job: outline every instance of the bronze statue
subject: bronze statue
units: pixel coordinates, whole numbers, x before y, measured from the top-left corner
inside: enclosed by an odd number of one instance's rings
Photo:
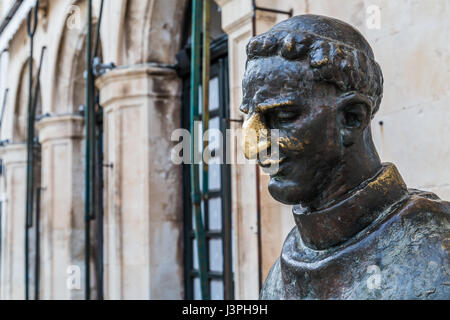
[[[270,175],[269,191],[277,201],[292,205],[296,226],[288,235],[279,258],[272,267],[261,292],[261,299],[450,299],[449,247],[450,243],[450,203],[440,200],[435,194],[407,188],[395,165],[381,162],[371,137],[371,120],[380,107],[383,89],[383,77],[370,46],[361,34],[348,24],[332,18],[315,15],[300,15],[281,22],[265,33],[252,38],[247,46],[248,58],[243,83],[243,99],[241,111],[247,114],[244,126],[245,131],[264,129],[278,129],[278,170]],[[247,142],[245,150],[247,158],[256,158],[264,170],[272,162],[267,159],[274,142],[258,133],[255,141]]]

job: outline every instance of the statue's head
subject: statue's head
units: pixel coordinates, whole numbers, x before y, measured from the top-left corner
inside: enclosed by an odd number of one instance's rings
[[[281,22],[265,33],[252,38],[247,45],[248,58],[243,83],[243,99],[241,109],[247,115],[244,124],[244,135],[252,130],[267,129],[278,129],[279,135],[275,142],[266,137],[259,134],[245,146],[246,158],[256,158],[263,169],[274,161],[267,161],[274,143],[278,145],[279,169],[271,173],[269,191],[276,200],[286,204],[306,203],[318,196],[344,167],[348,170],[352,165],[352,160],[369,152],[375,152],[371,138],[370,121],[379,108],[382,97],[383,79],[381,70],[368,43],[360,33],[348,24],[332,18],[314,15],[300,15]]]

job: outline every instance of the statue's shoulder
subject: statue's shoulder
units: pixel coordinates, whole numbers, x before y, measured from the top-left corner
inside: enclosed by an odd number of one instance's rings
[[[450,238],[450,202],[441,200],[436,194],[430,192],[413,189],[408,189],[409,196],[396,211],[394,219],[394,230],[398,228],[399,234],[409,235],[406,237],[414,239],[420,242],[430,243],[434,240],[440,249],[442,244]]]
[[[449,257],[450,252],[449,248],[450,232],[450,202],[441,200],[437,195],[431,192],[412,189],[408,189],[409,196],[397,211],[395,215],[394,222],[389,230],[389,237],[394,237],[394,239],[403,239],[405,247],[410,248],[414,247],[417,248],[417,254],[439,257]]]
[[[412,199],[421,199],[419,198],[425,199],[442,202],[446,202],[447,201],[443,201],[434,193],[429,191],[425,191],[412,188],[408,188],[408,193],[411,197],[415,196],[416,197]]]
[[[431,192],[414,189],[408,189],[409,197],[400,210],[400,214],[403,220],[414,221],[421,223],[435,223],[445,228],[447,232],[449,231],[450,215],[450,202],[442,200],[435,194]],[[439,228],[442,232],[445,229]]]
[[[282,300],[286,299],[285,290],[283,282],[281,266],[281,257],[278,257],[272,266],[265,280],[262,288],[260,294],[260,300]],[[282,253],[289,253],[294,251],[294,247],[296,254],[300,253],[298,250],[303,248],[299,246],[299,242],[301,242],[299,233],[297,227],[293,227],[291,231],[288,234],[283,245]]]
[[[279,300],[284,299],[284,293],[282,277],[281,269],[280,264],[280,258],[278,258],[272,266],[264,283],[260,293],[260,300]]]
[[[379,250],[377,254],[381,253],[380,267],[383,279],[388,285],[384,293],[386,298],[397,297],[409,299],[437,299],[448,298],[450,293],[449,283],[450,259],[450,202],[444,201],[431,192],[409,189],[408,196],[397,210],[382,224],[380,229],[372,236]],[[401,283],[402,285],[392,286],[392,283]]]

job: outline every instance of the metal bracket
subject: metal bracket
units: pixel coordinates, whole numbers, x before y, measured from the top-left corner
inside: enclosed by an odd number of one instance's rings
[[[35,118],[35,120],[39,122],[40,121],[45,118],[51,117],[51,114],[49,113],[44,113],[46,114],[37,115]]]
[[[6,88],[4,94],[3,100],[1,113],[0,116],[0,129],[2,126],[4,115],[5,110],[6,106],[7,98],[9,90],[9,88]]]
[[[294,16],[293,15],[293,9],[287,10],[289,11],[284,10],[272,9],[273,8],[260,7],[256,5],[256,0],[252,0],[252,36],[256,36],[256,11],[260,11],[269,12],[277,14],[283,14],[287,15],[290,17]]]
[[[94,57],[93,61],[92,70],[94,76],[97,77],[101,76],[106,73],[107,70],[111,70],[117,67],[116,66],[114,63],[105,64],[101,63],[101,61],[100,57]]]
[[[255,5],[254,8],[255,11],[261,11],[274,13],[281,14],[289,15],[291,18],[293,14],[293,10],[292,8],[289,10],[288,11],[275,9],[263,7],[260,7]]]
[[[233,122],[242,123],[245,121],[242,119],[237,119],[227,118],[225,119],[228,123]]]

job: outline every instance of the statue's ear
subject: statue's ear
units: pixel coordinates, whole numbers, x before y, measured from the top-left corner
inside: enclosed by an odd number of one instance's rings
[[[355,141],[369,125],[371,120],[371,102],[364,97],[356,93],[351,93],[341,98],[338,102],[338,119],[340,127],[341,138],[344,146],[351,146]]]

